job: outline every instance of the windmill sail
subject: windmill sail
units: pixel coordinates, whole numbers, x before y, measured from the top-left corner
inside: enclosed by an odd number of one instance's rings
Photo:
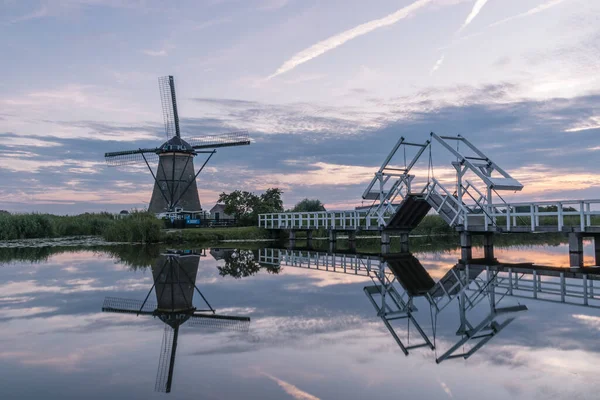
[[[248,145],[251,143],[247,131],[240,131],[217,135],[209,135],[188,139],[187,142],[195,149],[211,149],[215,148]]]
[[[144,163],[144,159],[149,163],[156,163],[159,157],[157,153],[160,151],[160,148],[154,148],[152,149],[149,148],[145,149],[140,149],[136,150],[124,151],[105,153],[105,159],[108,166],[119,166],[135,164],[140,163]]]
[[[159,362],[155,384],[155,392],[170,393],[172,383],[174,368],[179,327],[172,329],[169,325],[165,325],[161,346]]]
[[[174,136],[180,137],[179,123],[174,82],[173,76],[165,76],[159,78],[159,84],[165,129],[168,140]]]

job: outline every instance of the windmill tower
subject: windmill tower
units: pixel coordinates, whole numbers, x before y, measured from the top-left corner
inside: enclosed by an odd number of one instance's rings
[[[139,163],[145,163],[153,177],[155,182],[151,199],[149,204],[148,211],[154,213],[172,212],[197,213],[202,210],[198,193],[196,179],[210,159],[216,152],[215,148],[245,145],[251,144],[246,131],[234,132],[226,134],[206,136],[184,140],[181,136],[175,90],[174,79],[172,75],[159,78],[159,86],[167,141],[157,148],[141,148],[134,150],[105,153],[106,162],[110,166],[118,166]],[[194,157],[204,153],[207,157],[196,173],[194,166]],[[157,161],[156,174],[150,165]]]
[[[247,331],[250,321],[248,317],[218,315],[195,284],[201,254],[187,251],[170,251],[161,255],[153,265],[152,270],[154,283],[143,301],[139,300],[106,297],[102,308],[102,312],[125,313],[157,317],[165,324],[160,354],[155,387],[155,391],[170,393],[172,385],[179,331],[180,327],[185,323],[189,326],[232,329],[236,330]],[[207,308],[197,309],[193,304],[193,298],[195,291],[199,294]],[[156,303],[147,301],[154,289],[156,297]]]

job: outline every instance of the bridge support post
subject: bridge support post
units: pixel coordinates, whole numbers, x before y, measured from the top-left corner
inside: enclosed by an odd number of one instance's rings
[[[583,267],[584,263],[583,262],[583,236],[578,233],[571,232],[568,236],[570,265],[572,267]]]
[[[462,232],[460,233],[461,255],[461,261],[465,262],[468,261],[472,260],[472,237],[470,232]]]
[[[331,243],[335,243],[337,240],[337,232],[335,230],[331,229],[330,229],[328,233],[329,238],[329,242]]]
[[[409,252],[409,233],[405,232],[401,232],[403,233],[400,233],[400,251],[401,253],[405,253]]]
[[[306,233],[307,241],[307,246],[308,248],[312,248],[313,242],[313,232],[312,230],[308,230]]]
[[[494,255],[494,235],[492,234],[484,234],[483,236],[483,240],[484,258],[487,260],[492,260],[495,258]]]
[[[289,233],[289,241],[295,241],[296,239],[296,231],[292,230],[290,230]]]
[[[595,256],[595,264],[596,266],[600,266],[600,236],[596,235],[594,238]]]
[[[387,254],[391,252],[391,236],[389,232],[386,232],[382,231],[381,234],[381,253],[383,254]]]
[[[348,240],[351,242],[355,242],[356,240],[356,231],[349,231],[348,234]]]
[[[334,241],[329,241],[329,253],[335,253],[336,249],[336,242]]]

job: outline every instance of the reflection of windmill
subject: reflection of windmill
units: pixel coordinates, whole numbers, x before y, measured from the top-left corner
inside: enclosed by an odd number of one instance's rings
[[[152,268],[154,283],[143,301],[137,300],[108,297],[104,299],[103,312],[126,313],[141,315],[150,315],[158,318],[165,323],[155,390],[161,392],[170,392],[172,383],[178,336],[180,326],[187,322],[188,326],[205,326],[215,328],[226,328],[240,330],[247,330],[251,318],[245,317],[217,315],[215,311],[197,287],[195,281],[199,264],[200,255],[196,253],[168,252],[160,256]],[[207,308],[198,310],[192,303],[194,290],[200,295]],[[154,288],[156,295],[156,303],[147,302]]]
[[[196,178],[215,152],[214,148],[244,145],[250,144],[247,132],[236,132],[220,135],[206,136],[185,140],[181,139],[173,76],[159,77],[159,83],[167,140],[160,147],[105,153],[105,157],[108,165],[113,166],[145,162],[155,181],[153,192],[148,211],[154,213],[159,213],[180,210],[192,213],[202,211],[197,189]],[[193,162],[193,158],[202,152],[209,155],[199,170],[195,173]],[[148,161],[155,161],[158,157],[158,167],[155,174]],[[212,149],[208,151],[201,151],[201,149]]]

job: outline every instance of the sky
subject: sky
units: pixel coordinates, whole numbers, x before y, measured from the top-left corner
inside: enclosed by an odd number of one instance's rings
[[[187,138],[247,129],[253,139],[250,146],[220,149],[197,178],[202,207],[211,208],[220,193],[238,189],[259,192],[271,187],[281,187],[286,208],[306,197],[321,199],[329,209],[351,208],[361,204],[361,194],[390,149],[402,135],[412,142],[425,142],[431,133],[465,136],[526,186],[522,192],[504,196],[514,201],[600,198],[600,173],[596,172],[600,153],[600,23],[600,3],[594,0],[327,0],[214,0],[188,1],[62,0],[32,1],[0,0],[0,72],[4,78],[0,84],[0,208],[15,212],[38,211],[68,214],[147,207],[153,186],[152,176],[143,165],[121,168],[107,167],[104,152],[159,146],[165,139],[157,77],[175,75],[182,137]],[[435,158],[435,172],[447,174],[450,164],[441,156]]]

